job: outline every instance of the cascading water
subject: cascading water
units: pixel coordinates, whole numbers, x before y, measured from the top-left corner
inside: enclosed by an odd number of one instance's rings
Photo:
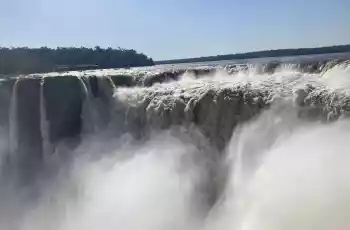
[[[80,80],[80,81],[83,94],[83,98],[84,102],[83,101],[82,116],[83,123],[82,128],[83,126],[82,131],[84,133],[89,133],[94,132],[95,128],[95,125],[93,117],[94,117],[92,109],[93,109],[91,103],[91,90],[89,85],[87,81],[86,83],[81,77]]]
[[[317,123],[310,124],[302,122],[294,115],[284,114],[269,111],[255,121],[249,123],[236,131],[235,136],[231,141],[227,160],[231,167],[228,185],[225,192],[210,216],[209,229],[224,229],[229,228],[238,230],[291,229],[348,229],[350,225],[348,213],[350,209],[348,192],[350,188],[349,170],[347,164],[349,157],[347,150],[350,146],[346,140],[350,137],[348,131],[350,123],[346,120],[331,124]]]
[[[57,161],[53,173],[51,166],[38,164],[37,170],[44,175],[51,169],[47,176],[37,178],[34,184],[36,195],[26,196],[31,189],[1,183],[0,199],[0,229],[13,230],[71,230],[75,229],[94,230],[100,229],[153,230],[208,230],[231,229],[237,230],[312,229],[346,229],[350,227],[348,194],[350,189],[348,142],[350,123],[346,118],[349,110],[347,86],[336,84],[337,79],[345,79],[348,73],[346,65],[337,65],[323,73],[306,73],[293,68],[269,70],[262,73],[244,70],[230,75],[222,70],[206,76],[196,76],[187,72],[176,81],[160,83],[148,87],[134,86],[116,88],[109,77],[85,78],[92,84],[88,90],[81,78],[64,76],[63,80],[48,78],[40,87],[40,125],[41,138],[34,138],[31,143],[40,142],[46,158]],[[17,112],[19,90],[26,89],[25,81],[20,89],[17,82],[13,88],[11,107],[9,111],[11,143],[28,146],[27,141],[18,142],[18,132],[27,132],[28,122],[18,126],[18,119],[25,119]],[[85,126],[71,121],[92,122],[91,111],[99,112],[94,118],[105,119],[103,123],[95,122],[99,126],[113,131],[103,132],[99,129],[89,129],[89,135],[85,135]],[[76,143],[60,151],[65,156],[63,160],[52,154],[60,144],[65,144],[67,139]],[[63,90],[68,86],[81,91],[62,91],[62,100],[52,88],[59,83]],[[35,115],[37,108],[34,102],[28,109]],[[56,110],[51,101],[68,111]],[[11,179],[11,171],[0,176]],[[10,151],[16,154],[20,145]],[[69,124],[75,124],[77,128],[71,129]],[[60,112],[60,117],[50,110]]]
[[[40,118],[41,116],[40,125],[42,138],[42,142],[44,157],[45,158],[44,161],[48,160],[50,157],[54,152],[54,150],[52,145],[50,142],[50,136],[49,123],[47,118],[46,111],[44,91],[43,82],[41,83],[40,94]]]
[[[11,154],[15,154],[18,148],[18,139],[17,134],[18,130],[17,123],[17,83],[18,81],[17,80],[13,87],[9,111],[9,140],[10,152]]]

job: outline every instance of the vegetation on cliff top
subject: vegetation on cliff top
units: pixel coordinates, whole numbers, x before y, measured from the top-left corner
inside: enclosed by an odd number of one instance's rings
[[[104,49],[97,46],[93,49],[84,47],[78,48],[68,47],[70,48],[61,48],[53,49],[45,47],[37,48],[29,48],[25,47],[15,48],[6,48],[0,47],[0,74],[23,74],[49,72],[53,71],[79,69],[96,68],[119,68],[126,67],[147,66],[154,65],[153,60],[142,53],[138,53],[132,49],[114,49],[110,48]]]
[[[279,57],[286,56],[307,55],[324,54],[331,53],[335,53],[350,52],[350,45],[341,45],[337,46],[322,47],[314,48],[309,48],[289,49],[269,50],[252,52],[244,53],[233,54],[223,55],[212,56],[192,58],[182,59],[170,60],[156,61],[155,64],[170,64],[185,63],[202,62],[217,61],[226,60],[243,59],[247,59],[267,57]]]

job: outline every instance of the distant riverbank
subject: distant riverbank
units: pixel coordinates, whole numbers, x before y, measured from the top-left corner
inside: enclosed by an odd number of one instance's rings
[[[15,48],[4,48],[0,47],[0,74],[8,75],[11,74],[22,74],[39,73],[55,71],[81,70],[90,69],[122,68],[144,66],[150,66],[154,65],[153,60],[142,53],[139,53],[132,49],[115,49],[109,48],[105,49],[98,47],[92,48],[87,48],[83,47],[79,48],[73,48],[75,47],[53,49],[45,47],[39,48],[29,48],[25,47]]]
[[[336,46],[332,46],[312,48],[285,49],[259,51],[243,53],[233,54],[222,55],[202,57],[192,58],[181,59],[167,60],[159,61],[155,61],[155,64],[159,65],[162,64],[176,64],[183,63],[206,62],[221,61],[228,60],[251,59],[255,58],[272,57],[295,56],[302,55],[329,54],[330,53],[339,53],[350,52],[350,45],[340,45]]]

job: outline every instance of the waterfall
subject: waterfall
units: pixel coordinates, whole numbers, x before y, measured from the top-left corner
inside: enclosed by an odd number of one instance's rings
[[[18,80],[17,80],[14,85],[13,87],[10,105],[9,112],[9,139],[10,153],[11,155],[15,155],[18,149],[18,130],[17,121],[18,117],[17,112],[17,88]]]
[[[49,122],[47,118],[47,113],[45,104],[46,104],[44,92],[43,79],[41,83],[40,94],[40,127],[42,139],[43,151],[44,161],[48,161],[52,156],[54,152],[54,148],[51,143],[50,140],[50,129]]]
[[[85,134],[89,134],[93,133],[97,131],[96,116],[95,108],[94,108],[92,104],[93,96],[91,92],[91,87],[87,78],[81,77],[78,79],[80,80],[83,96],[82,94],[83,101],[82,116],[81,114],[82,122],[82,133]]]
[[[289,229],[311,230],[349,229],[350,225],[348,200],[350,178],[348,166],[349,158],[348,153],[350,97],[347,81],[349,70],[347,63],[336,64],[316,63],[282,65],[275,63],[265,65],[218,67],[213,71],[195,70],[190,77],[187,71],[153,70],[109,70],[47,74],[17,79],[13,86],[8,117],[9,121],[10,172],[3,176],[10,182],[19,179],[15,187],[0,180],[0,228],[5,226],[6,230],[71,230],[75,229],[94,230],[100,229],[153,230],[214,230],[225,229],[242,230]],[[132,83],[133,74],[139,78],[148,78],[147,84]]]

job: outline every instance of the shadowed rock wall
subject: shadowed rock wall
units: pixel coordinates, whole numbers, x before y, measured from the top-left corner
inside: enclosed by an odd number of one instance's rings
[[[45,101],[46,117],[49,123],[49,139],[55,146],[60,141],[64,139],[73,139],[79,137],[82,127],[82,122],[81,118],[84,96],[82,85],[79,78],[72,76],[64,76],[60,77],[45,77],[43,80],[43,89]]]
[[[26,79],[22,78],[17,80],[14,86],[14,92],[16,95],[15,102],[15,114],[12,114],[16,123],[16,127],[11,127],[15,131],[14,143],[12,143],[15,147],[11,153],[11,161],[14,167],[18,169],[20,173],[19,179],[21,180],[21,183],[30,183],[35,176],[40,165],[42,162],[43,153],[42,144],[41,128],[40,124],[41,114],[40,116],[41,84],[40,79]]]

